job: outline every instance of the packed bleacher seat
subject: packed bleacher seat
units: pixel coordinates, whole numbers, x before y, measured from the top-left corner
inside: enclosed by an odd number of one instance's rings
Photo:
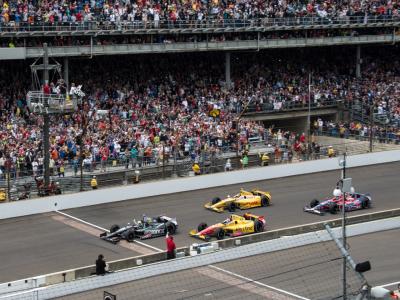
[[[260,122],[236,120],[248,104],[249,112],[261,113],[265,111],[289,109],[297,103],[306,107],[308,102],[308,77],[312,74],[311,102],[319,108],[338,101],[350,105],[357,100],[373,106],[379,113],[390,116],[392,129],[379,132],[396,136],[400,111],[399,60],[396,55],[397,47],[386,49],[378,48],[382,56],[373,56],[375,50],[364,54],[361,79],[356,78],[350,57],[340,55],[340,51],[300,50],[238,54],[232,56],[232,84],[226,84],[223,53],[102,57],[86,60],[70,60],[70,83],[82,84],[86,94],[83,106],[71,115],[51,117],[50,139],[51,143],[51,168],[55,175],[62,165],[71,164],[77,172],[79,163],[78,157],[81,150],[85,153],[84,167],[90,171],[94,161],[100,164],[113,160],[126,160],[129,166],[155,164],[174,156],[197,159],[203,149],[215,153],[236,151],[238,131],[240,152],[246,148],[246,144],[255,140],[266,140],[278,132],[267,128]],[[10,156],[15,170],[27,170],[31,173],[39,173],[43,165],[42,148],[42,117],[31,112],[26,104],[26,93],[30,88],[30,76],[29,65],[25,62],[3,63],[0,72],[0,115],[1,157]],[[304,135],[293,135],[293,151],[304,151]],[[355,131],[357,126],[350,124],[345,128]],[[277,135],[286,136],[285,131]],[[0,164],[4,168],[4,158]],[[82,139],[83,149],[79,148]]]

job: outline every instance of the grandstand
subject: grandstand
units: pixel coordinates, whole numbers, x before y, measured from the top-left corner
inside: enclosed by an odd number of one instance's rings
[[[399,48],[400,4],[392,1],[217,1],[25,1],[0,1],[0,189],[4,190],[8,201],[32,197],[40,192],[33,187],[36,177],[44,175],[47,168],[51,177],[60,182],[63,193],[90,190],[89,179],[96,173],[100,187],[171,177],[193,176],[192,164],[200,164],[201,174],[227,171],[226,164],[232,160],[231,167],[236,170],[260,165],[261,153],[270,153],[270,164],[292,163],[328,157],[328,146],[335,148],[335,155],[346,152],[352,154],[398,149],[400,142],[400,70]],[[48,84],[38,78],[31,78],[31,65],[43,56],[43,43],[48,44],[48,56],[57,68],[58,77],[48,78]],[[52,108],[58,113],[49,116],[31,106],[33,98],[65,106]],[[76,87],[81,85],[83,93],[81,103],[74,102],[66,109],[66,99],[71,99]],[[42,128],[49,122],[49,152],[45,151],[47,135]],[[221,295],[233,296],[222,289]],[[245,157],[250,161],[247,165],[243,163]]]

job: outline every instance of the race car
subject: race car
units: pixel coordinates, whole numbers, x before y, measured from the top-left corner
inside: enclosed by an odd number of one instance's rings
[[[124,239],[130,242],[134,241],[136,239],[147,239],[161,236],[165,236],[167,233],[171,234],[175,234],[178,226],[178,224],[175,218],[171,218],[163,215],[151,218],[144,215],[140,221],[133,220],[133,223],[129,223],[122,227],[116,224],[111,226],[109,232],[104,232],[100,234],[100,238],[114,244],[118,243],[120,240]]]
[[[241,188],[240,192],[232,197],[228,195],[228,197],[222,200],[216,196],[212,201],[205,204],[204,207],[210,210],[222,213],[226,208],[231,212],[235,212],[236,208],[241,209],[247,209],[256,207],[267,206],[271,205],[271,197],[270,193],[258,190],[246,191]]]
[[[205,223],[199,223],[197,230],[194,229],[190,231],[189,235],[203,240],[209,241],[213,236],[219,240],[223,239],[226,236],[230,237],[234,237],[254,233],[261,232],[264,230],[266,223],[264,216],[257,216],[246,212],[243,216],[233,214],[228,218],[222,222],[209,226]]]
[[[342,210],[343,206],[343,196],[335,197],[329,198],[321,202],[316,199],[312,200],[309,206],[304,207],[304,212],[315,213],[313,214],[323,215],[327,212],[334,214]],[[346,195],[346,199],[344,207],[346,212],[351,211],[370,208],[372,204],[372,199],[369,194],[351,193]]]

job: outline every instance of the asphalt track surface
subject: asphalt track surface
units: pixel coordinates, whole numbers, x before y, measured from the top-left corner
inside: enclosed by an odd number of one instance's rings
[[[304,213],[301,209],[314,198],[323,198],[331,195],[336,183],[340,177],[340,171],[325,172],[235,185],[154,197],[118,202],[68,210],[64,212],[107,229],[113,224],[123,224],[135,218],[140,218],[142,214],[153,215],[165,214],[178,219],[179,227],[175,240],[178,247],[189,245],[198,241],[188,236],[188,232],[202,222],[213,224],[229,217],[229,212],[220,214],[203,209],[203,204],[216,196],[222,197],[237,193],[241,187],[248,189],[257,188],[271,192],[273,205],[269,207],[252,209],[252,213],[265,216],[267,220],[267,230],[315,222],[339,217],[330,215],[320,216]],[[1,239],[0,255],[3,259],[0,265],[0,282],[4,282],[93,264],[99,252],[104,254],[107,260],[121,259],[141,254],[143,249],[139,248],[130,249],[102,241],[95,236],[99,232],[91,232],[84,228],[77,228],[59,219],[59,215],[54,213],[4,220],[0,220],[0,241]],[[370,192],[374,202],[370,212],[399,207],[399,193],[400,163],[393,163],[348,169],[346,175],[353,178],[353,184],[357,192]],[[156,248],[165,249],[164,237],[142,241]],[[351,212],[352,216],[366,211]],[[268,166],[264,169],[268,173]]]
[[[339,251],[333,242],[326,242],[307,246],[244,258],[236,261],[230,261],[210,266],[176,272],[99,289],[60,298],[66,300],[84,299],[91,300],[100,299],[104,290],[116,295],[118,300],[133,299],[298,299],[292,294],[309,299],[331,299],[341,293],[342,260]],[[400,259],[392,259],[398,256],[398,238],[400,230],[393,230],[369,234],[348,239],[349,251],[356,262],[370,260],[372,267],[371,271],[364,273],[370,286],[376,286],[400,280],[397,270],[400,268]],[[348,293],[356,291],[360,288],[360,282],[353,271],[349,269],[347,275],[349,288]]]

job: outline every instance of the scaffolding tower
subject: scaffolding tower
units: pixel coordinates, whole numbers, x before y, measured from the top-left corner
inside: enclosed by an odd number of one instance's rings
[[[43,128],[43,141],[44,163],[44,178],[45,186],[49,186],[50,182],[50,171],[49,167],[50,157],[49,131],[50,121],[50,115],[62,115],[72,113],[77,110],[78,95],[69,95],[66,85],[60,91],[59,86],[54,85],[57,78],[57,84],[62,85],[64,81],[61,74],[61,66],[59,63],[49,64],[49,60],[47,43],[43,43],[43,63],[39,64],[38,62],[40,58],[31,65],[32,83],[32,90],[27,93],[27,104],[31,112],[43,116],[44,123]],[[40,78],[40,72],[42,72],[42,81]],[[50,81],[49,79],[49,75],[53,75]]]

